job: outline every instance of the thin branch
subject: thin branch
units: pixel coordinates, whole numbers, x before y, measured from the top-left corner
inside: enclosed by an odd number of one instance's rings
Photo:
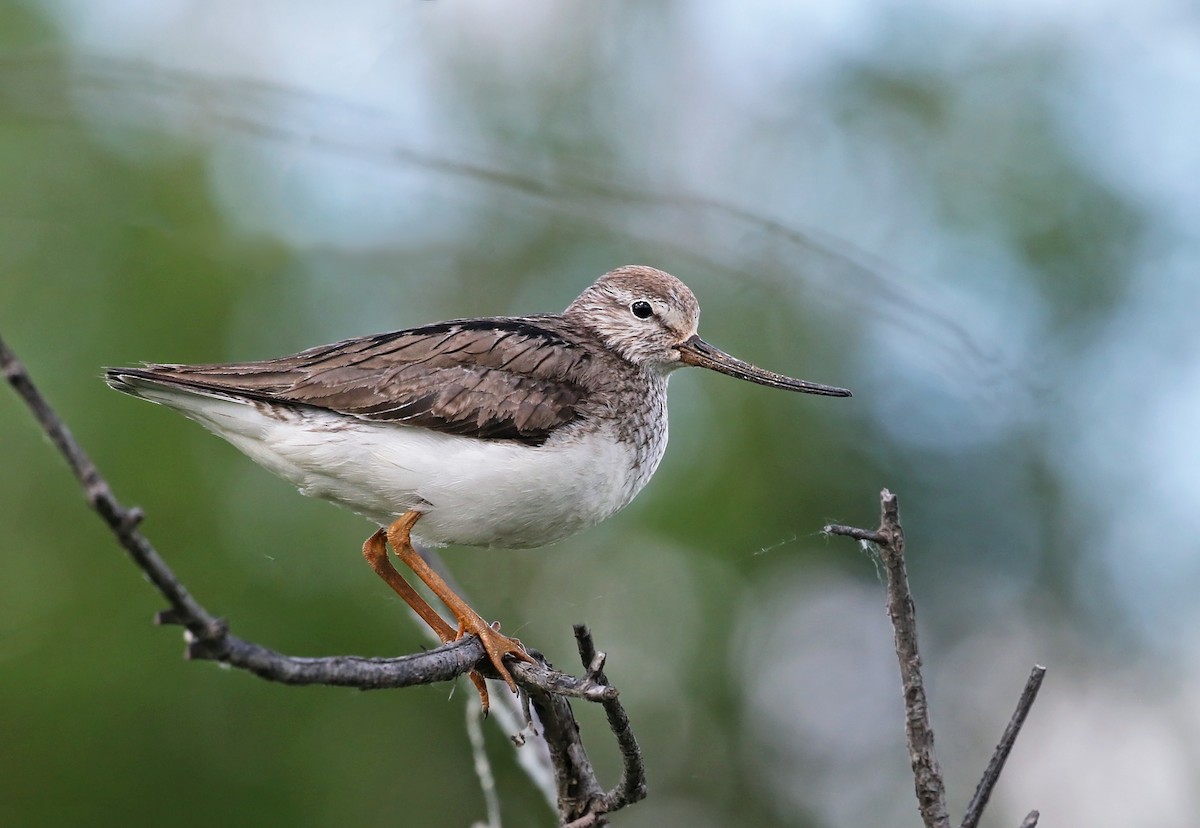
[[[878,531],[868,530],[837,524],[828,524],[822,528],[825,534],[844,536],[852,538],[863,542],[867,542],[879,545],[887,544],[887,539]]]
[[[219,638],[224,634],[225,625],[196,602],[137,528],[142,518],[141,510],[122,507],[97,469],[35,386],[22,364],[0,338],[0,367],[6,379],[26,403],[45,432],[66,459],[83,490],[89,504],[109,526],[121,544],[170,605],[173,618],[184,624],[193,635],[201,639]]]
[[[647,794],[645,768],[637,741],[632,732],[629,719],[619,700],[615,696],[602,702],[610,728],[617,739],[623,760],[622,775],[618,784],[605,794],[600,805],[602,812],[612,812],[644,798]],[[590,632],[586,625],[575,625],[574,630],[581,661],[588,670],[587,678],[607,687],[608,681],[603,671],[605,655],[596,651]]]
[[[177,624],[185,627],[188,658],[210,660],[247,670],[264,679],[291,685],[316,684],[353,687],[365,690],[398,688],[451,680],[474,669],[491,676],[492,669],[477,638],[470,636],[425,652],[392,658],[367,658],[352,656],[305,658],[282,654],[232,634],[226,622],[208,612],[184,587],[138,527],[142,517],[140,510],[122,506],[101,474],[42,395],[17,357],[0,337],[0,370],[69,464],[91,507],[97,512],[136,565],[170,605],[156,616],[157,624]],[[638,783],[634,791],[603,792],[585,752],[567,696],[603,704],[608,715],[628,768],[641,768],[641,758],[616,691],[598,671],[578,678],[553,670],[535,649],[530,651],[537,663],[516,663],[509,665],[516,682],[528,693],[555,765],[560,820],[565,822],[588,818],[594,826],[604,824],[603,815],[645,796],[644,784]]]
[[[881,525],[876,532],[837,525],[826,525],[825,533],[843,535],[877,544],[886,573],[888,610],[894,630],[895,647],[900,669],[906,713],[906,734],[916,793],[922,818],[927,828],[949,828],[950,824],[946,803],[944,780],[935,756],[933,731],[929,719],[917,640],[915,609],[909,588],[904,557],[904,535],[899,519],[898,498],[885,488],[881,493]]]
[[[468,696],[465,706],[466,728],[474,762],[474,766],[484,799],[487,816],[487,823],[477,823],[472,828],[502,828],[499,796],[496,787],[495,779],[487,753],[482,726],[483,713],[472,697]]]
[[[962,828],[976,828],[1027,716],[1038,694],[1046,672],[1045,668],[1040,665],[1035,665],[1032,670],[1013,714],[989,762],[970,802],[962,823]],[[1025,819],[1027,824],[1031,817],[1035,825],[1039,815],[1034,811]]]
[[[606,815],[645,798],[647,791],[645,783],[645,767],[625,711],[615,695],[602,701],[610,727],[617,739],[623,758],[622,778],[614,788],[606,792],[600,787],[585,748],[579,738],[579,729],[569,709],[561,710],[566,701],[549,693],[533,691],[529,695],[532,707],[541,721],[553,758],[563,828],[588,828],[607,824]],[[607,681],[602,672],[591,668],[604,662],[604,655],[596,652],[590,632],[585,625],[576,625],[574,629],[581,660],[589,670],[585,679],[607,686]]]
[[[945,801],[944,779],[935,757],[933,736],[924,689],[917,640],[915,609],[908,583],[904,558],[904,534],[900,523],[897,497],[885,488],[881,493],[881,526],[874,531],[836,524],[825,525],[824,532],[875,544],[886,571],[888,612],[894,628],[895,646],[902,678],[906,715],[906,734],[920,811],[926,828],[950,828]],[[1035,666],[1026,684],[1016,709],[986,769],[966,812],[961,828],[976,828],[1006,761],[1040,688],[1046,668]],[[1036,828],[1040,814],[1035,810],[1026,817],[1020,828]]]

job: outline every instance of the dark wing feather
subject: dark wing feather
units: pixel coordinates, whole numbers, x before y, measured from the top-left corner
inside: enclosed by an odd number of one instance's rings
[[[448,433],[541,445],[553,430],[580,417],[578,405],[586,393],[580,380],[589,359],[589,349],[553,331],[553,320],[532,318],[460,320],[354,339],[306,350],[296,355],[254,363],[210,365],[148,365],[141,369],[110,369],[110,382],[120,387],[122,375],[259,400],[328,409],[367,420],[400,422]]]

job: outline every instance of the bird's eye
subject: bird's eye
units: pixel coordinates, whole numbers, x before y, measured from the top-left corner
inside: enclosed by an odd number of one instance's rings
[[[634,316],[640,319],[649,319],[653,314],[653,309],[649,302],[642,300],[632,302],[630,309]]]

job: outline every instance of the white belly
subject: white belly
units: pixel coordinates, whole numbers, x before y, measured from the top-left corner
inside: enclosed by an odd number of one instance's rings
[[[177,409],[224,438],[261,465],[296,485],[302,493],[338,503],[383,526],[413,508],[423,513],[412,534],[424,543],[478,546],[529,547],[552,543],[601,521],[629,503],[649,479],[665,448],[665,432],[638,467],[634,446],[601,429],[577,440],[557,435],[538,448],[508,441],[489,441],[393,424],[361,421],[317,410],[289,413],[280,418],[243,403],[217,398],[145,393],[145,397]]]

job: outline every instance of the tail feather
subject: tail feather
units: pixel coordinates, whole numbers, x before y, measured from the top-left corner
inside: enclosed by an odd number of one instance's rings
[[[149,366],[145,368],[120,368],[106,369],[105,382],[114,389],[175,410],[242,448],[239,437],[260,439],[264,429],[286,417],[282,410],[261,405],[263,399],[251,394],[232,391],[180,376],[162,374],[157,369],[161,366]]]
[[[159,398],[164,395],[184,395],[208,397],[247,403],[254,400],[271,401],[273,396],[265,389],[243,387],[231,388],[206,378],[202,375],[194,376],[179,370],[190,366],[160,365],[148,365],[142,368],[108,368],[105,372],[105,382],[112,389],[157,402],[163,402]]]

